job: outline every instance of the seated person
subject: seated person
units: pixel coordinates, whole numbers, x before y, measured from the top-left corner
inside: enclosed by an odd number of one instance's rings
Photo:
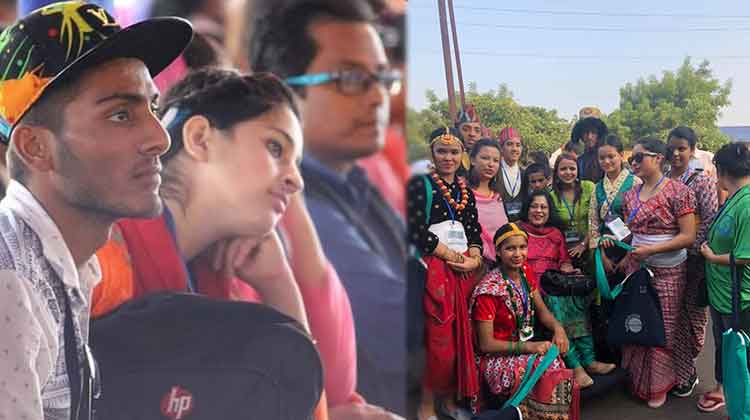
[[[131,286],[133,298],[161,290],[192,290],[217,298],[263,302],[307,325],[317,342],[326,375],[325,382],[330,418],[368,418],[367,413],[382,413],[381,409],[364,404],[356,393],[356,354],[351,310],[347,294],[323,253],[301,196],[302,183],[298,168],[302,144],[302,135],[295,104],[290,91],[276,78],[268,74],[243,75],[230,70],[204,69],[190,75],[171,88],[163,102],[163,121],[172,137],[172,146],[162,159],[165,163],[164,178],[161,194],[164,204],[164,216],[157,219],[126,219],[119,221],[113,239],[99,254],[104,276],[93,303],[94,315],[101,315],[128,297],[124,291]],[[290,234],[285,236],[288,258],[275,229],[281,219]],[[252,183],[239,175],[253,167]],[[327,418],[322,405],[316,418]]]
[[[540,355],[535,363],[555,344],[562,355],[569,351],[569,342],[564,329],[547,308],[541,297],[536,279],[526,264],[528,248],[527,234],[514,223],[508,223],[497,230],[493,238],[496,245],[497,265],[485,275],[475,288],[471,300],[471,317],[475,324],[480,362],[480,373],[494,399],[507,400],[519,385],[532,354]],[[572,405],[577,403],[570,390],[577,391],[573,386],[573,378],[569,370],[567,375],[555,372],[567,369],[559,357],[548,367],[535,386],[535,392],[547,402],[545,409],[552,410],[556,413],[578,411]],[[531,341],[534,335],[534,316],[539,316],[540,323],[554,332],[552,341]],[[542,408],[533,404],[525,405],[520,406],[524,418],[536,418],[534,410]]]
[[[559,229],[556,214],[552,212],[552,200],[548,192],[538,191],[533,193],[525,203],[521,213],[522,221],[520,225],[528,234],[528,264],[535,277],[540,278],[546,270],[557,270],[569,273],[578,272],[573,267],[570,256],[566,248],[565,239]],[[588,310],[591,300],[589,296],[553,296],[545,295],[544,300],[553,314],[564,326],[570,340],[570,350],[564,357],[566,366],[574,370],[576,380],[582,388],[593,385],[593,379],[586,373],[603,374],[611,372],[616,366],[595,361],[595,354]]]

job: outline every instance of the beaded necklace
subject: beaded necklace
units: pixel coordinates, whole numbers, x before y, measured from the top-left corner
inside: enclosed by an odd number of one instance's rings
[[[441,192],[444,198],[449,204],[450,206],[458,212],[462,211],[468,203],[468,193],[465,181],[459,177],[456,179],[461,191],[461,199],[460,203],[456,203],[455,199],[451,195],[449,188],[445,184],[438,174],[432,170],[431,175],[432,179],[434,180]]]
[[[506,283],[505,287],[515,316],[517,331],[522,340],[525,341],[533,335],[533,327],[535,311],[532,303],[533,293],[530,288],[523,272],[521,272],[521,287],[519,291],[514,282],[510,277],[501,272],[502,277],[505,279]],[[512,295],[517,294],[521,301],[523,306],[521,315],[519,309]]]

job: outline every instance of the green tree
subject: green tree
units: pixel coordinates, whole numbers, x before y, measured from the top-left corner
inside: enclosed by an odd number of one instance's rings
[[[730,104],[731,80],[721,83],[713,74],[706,60],[695,67],[688,56],[676,72],[665,71],[661,79],[651,75],[648,79],[639,79],[635,84],[629,83],[620,89],[620,108],[609,115],[608,121],[611,129],[622,137],[625,142],[632,142],[644,136],[654,136],[665,141],[670,129],[680,125],[685,125],[694,129],[698,135],[701,148],[714,151],[729,140],[717,127],[717,121],[723,108]]]
[[[479,93],[474,83],[470,83],[466,92],[466,102],[474,104],[483,124],[491,130],[496,137],[503,127],[512,126],[520,131],[524,139],[525,153],[541,150],[549,155],[568,139],[570,127],[569,122],[559,116],[556,111],[533,106],[525,107],[516,102],[510,89],[505,85],[500,85],[497,90]],[[429,157],[429,150],[427,146],[427,138],[432,131],[438,127],[454,124],[448,119],[449,109],[447,100],[438,98],[434,91],[429,91],[425,94],[429,106],[418,112],[411,109],[408,112],[408,127],[409,157],[411,161]]]

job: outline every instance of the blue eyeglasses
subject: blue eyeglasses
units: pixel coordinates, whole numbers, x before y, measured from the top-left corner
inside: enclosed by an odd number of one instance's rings
[[[338,91],[343,94],[351,96],[364,94],[368,91],[374,83],[379,83],[388,91],[390,95],[397,95],[401,90],[401,83],[402,77],[401,72],[395,69],[383,70],[374,73],[361,69],[349,69],[339,71],[322,73],[308,74],[290,77],[284,81],[291,86],[310,86],[331,83],[336,83]]]

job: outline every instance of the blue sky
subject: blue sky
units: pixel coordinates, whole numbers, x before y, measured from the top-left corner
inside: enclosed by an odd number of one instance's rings
[[[722,80],[733,79],[731,105],[724,110],[718,125],[750,125],[750,0],[733,0],[708,2],[691,0],[662,0],[658,2],[641,0],[617,1],[605,0],[596,2],[575,0],[540,1],[454,0],[455,13],[465,86],[475,81],[480,92],[496,88],[502,83],[506,83],[521,104],[556,109],[563,118],[571,118],[583,106],[597,106],[608,114],[619,104],[619,88],[642,77],[661,75],[664,70],[676,70],[688,54],[696,64],[704,58],[709,60],[715,76]],[[442,98],[447,97],[436,0],[409,0],[409,106],[420,110],[426,105],[425,90],[432,89]],[[600,31],[578,31],[577,28],[596,28]],[[526,11],[518,14],[507,9]]]

